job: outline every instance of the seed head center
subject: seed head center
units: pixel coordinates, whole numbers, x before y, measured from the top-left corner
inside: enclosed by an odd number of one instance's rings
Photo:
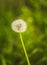
[[[18,30],[20,30],[22,26],[21,24],[17,24],[16,26]]]

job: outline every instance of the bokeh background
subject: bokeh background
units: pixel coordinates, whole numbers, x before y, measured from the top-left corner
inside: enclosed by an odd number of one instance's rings
[[[23,19],[27,24],[27,28],[26,32],[22,33],[23,38],[26,49],[28,54],[31,65],[47,65],[47,0],[0,0],[0,65],[27,65],[26,57],[25,56],[22,46],[20,38],[18,33],[14,32],[11,28],[11,25],[13,21],[19,19]]]

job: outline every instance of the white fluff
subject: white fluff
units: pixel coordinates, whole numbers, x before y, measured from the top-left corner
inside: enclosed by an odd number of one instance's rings
[[[20,19],[13,21],[11,26],[13,31],[18,32],[25,32],[27,27],[27,26],[25,22],[26,21],[21,20],[23,19]]]

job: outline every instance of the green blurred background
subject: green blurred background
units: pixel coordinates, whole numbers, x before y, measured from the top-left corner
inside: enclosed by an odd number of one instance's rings
[[[23,38],[26,49],[30,60],[31,65],[47,65],[47,0],[0,0],[0,65],[27,65],[27,63],[26,59],[22,46],[20,38],[18,33],[17,33],[13,31],[12,31],[11,27],[11,23],[15,20],[19,19],[23,19],[27,24],[27,28],[26,32],[22,33]]]

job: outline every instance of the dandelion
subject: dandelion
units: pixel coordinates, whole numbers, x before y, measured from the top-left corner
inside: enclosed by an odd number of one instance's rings
[[[30,65],[30,63],[27,52],[26,53],[26,49],[23,41],[21,32],[25,32],[27,27],[26,23],[24,23],[26,22],[21,19],[18,20],[15,20],[12,24],[11,26],[13,31],[18,32],[20,35],[20,37],[23,48],[26,58],[28,65]]]
[[[18,32],[25,32],[27,27],[26,23],[21,19],[17,20],[16,20],[12,23],[11,27],[12,26],[13,31]]]

